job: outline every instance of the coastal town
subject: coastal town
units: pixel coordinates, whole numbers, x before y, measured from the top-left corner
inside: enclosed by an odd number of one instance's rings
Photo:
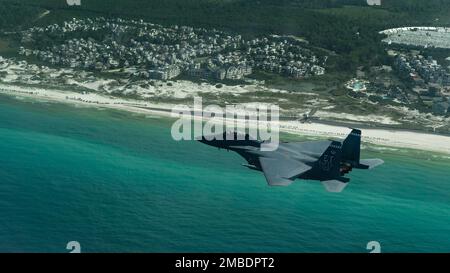
[[[392,63],[379,67],[372,67],[369,76],[358,70],[357,77],[346,84],[351,96],[356,98],[367,99],[376,103],[388,100],[395,104],[404,105],[408,108],[430,113],[437,116],[450,116],[450,54],[448,50],[450,46],[450,28],[442,27],[404,27],[384,30],[378,33],[386,37],[382,41],[386,48],[386,53]],[[439,58],[433,58],[434,54],[438,54]]]
[[[371,67],[368,73],[358,69],[355,78],[347,82],[345,86],[349,91],[349,95],[358,99],[366,99],[373,103],[380,103],[398,105],[403,105],[409,108],[429,112],[438,116],[447,116],[450,112],[450,68],[440,64],[431,55],[423,56],[419,50],[393,50],[389,49],[387,53],[390,57],[392,61],[392,66],[387,65],[376,67]]]
[[[183,74],[195,78],[213,79],[218,81],[227,80],[240,80],[258,70],[295,78],[303,78],[316,75],[323,75],[325,71],[324,65],[328,56],[317,57],[311,50],[305,48],[305,42],[294,37],[269,36],[248,40],[239,35],[233,35],[214,29],[195,28],[177,25],[169,27],[148,23],[141,20],[106,19],[101,17],[93,19],[74,19],[60,25],[56,24],[45,27],[34,27],[20,33],[20,38],[23,45],[18,52],[25,57],[34,57],[46,64],[97,71],[120,69],[141,77],[162,80],[174,79]]]
[[[7,84],[27,84],[31,86],[54,86],[64,90],[73,90],[84,96],[70,96],[65,100],[88,101],[99,104],[103,102],[86,98],[91,93],[99,93],[108,96],[140,100],[153,103],[171,103],[190,100],[193,96],[207,96],[210,103],[259,102],[278,103],[287,117],[299,116],[314,109],[323,109],[315,114],[319,118],[341,122],[370,121],[386,126],[422,126],[426,128],[447,130],[450,110],[450,57],[445,61],[435,59],[425,50],[411,48],[408,44],[402,45],[385,43],[388,62],[383,65],[358,67],[354,78],[346,74],[347,79],[332,85],[325,78],[332,79],[338,74],[330,68],[329,61],[332,52],[311,47],[307,41],[295,36],[268,35],[250,38],[212,28],[197,28],[186,26],[164,26],[138,20],[96,18],[74,19],[58,24],[28,28],[23,31],[4,33],[8,38],[18,41],[17,58],[0,60],[0,82]],[[267,85],[264,80],[268,77],[277,77],[291,86],[288,90],[282,85]],[[344,115],[335,115],[342,111],[352,109],[352,104],[359,104],[358,113],[348,112]]]
[[[409,99],[416,101],[420,100],[425,104],[431,106],[434,114],[443,115],[450,113],[449,109],[450,107],[450,72],[448,68],[445,68],[432,58],[432,56],[425,57],[416,52],[405,54],[398,54],[395,59],[395,66],[400,76],[411,84],[413,92]]]

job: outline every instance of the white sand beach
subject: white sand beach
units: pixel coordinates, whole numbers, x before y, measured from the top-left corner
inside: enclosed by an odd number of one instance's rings
[[[94,93],[81,93],[51,89],[34,88],[5,84],[0,84],[0,93],[16,97],[24,97],[42,100],[66,103],[92,107],[101,107],[122,110],[137,113],[160,116],[171,117],[171,110],[177,107],[173,104],[168,104],[152,103],[139,100],[125,99]],[[372,129],[363,129],[363,142],[391,147],[416,149],[440,153],[450,154],[450,136],[398,130]],[[350,129],[346,127],[336,126],[317,123],[301,123],[297,121],[280,121],[279,126],[281,131],[295,134],[328,138],[343,137],[349,133]]]

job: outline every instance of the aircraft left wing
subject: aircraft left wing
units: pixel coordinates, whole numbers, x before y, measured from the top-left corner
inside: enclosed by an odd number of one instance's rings
[[[297,161],[290,159],[259,158],[259,160],[264,174],[269,185],[272,186],[288,186],[293,182],[296,177],[310,170],[312,167]]]

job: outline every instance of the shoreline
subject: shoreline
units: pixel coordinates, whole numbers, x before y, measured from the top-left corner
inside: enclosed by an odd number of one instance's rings
[[[177,105],[164,103],[152,103],[143,101],[113,97],[94,93],[88,93],[82,94],[77,92],[17,86],[13,85],[0,84],[0,94],[16,97],[22,97],[40,100],[44,100],[87,107],[102,108],[107,108],[141,114],[153,115],[161,117],[178,118],[173,116],[171,111]],[[450,155],[450,136],[393,129],[364,128],[362,141],[368,143],[382,146],[412,149],[439,153]],[[341,138],[346,136],[350,131],[349,127],[317,122],[307,123],[291,120],[290,121],[280,120],[279,123],[280,132],[306,136],[330,138],[334,137]],[[223,119],[223,123],[228,123],[230,120]],[[192,118],[197,119],[202,118],[193,116]]]

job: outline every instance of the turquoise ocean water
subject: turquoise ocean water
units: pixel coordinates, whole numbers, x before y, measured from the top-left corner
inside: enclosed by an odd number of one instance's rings
[[[363,156],[384,158],[386,164],[371,172],[354,171],[351,175],[352,182],[342,194],[328,194],[319,183],[298,181],[288,188],[268,188],[262,174],[241,167],[242,159],[235,154],[217,150],[194,142],[174,142],[170,136],[170,121],[113,111],[74,107],[61,104],[37,103],[0,97],[0,252],[68,252],[65,248],[68,241],[79,241],[83,252],[367,252],[366,245],[368,241],[379,241],[383,252],[450,252],[450,158],[429,153],[391,149],[367,148]]]

